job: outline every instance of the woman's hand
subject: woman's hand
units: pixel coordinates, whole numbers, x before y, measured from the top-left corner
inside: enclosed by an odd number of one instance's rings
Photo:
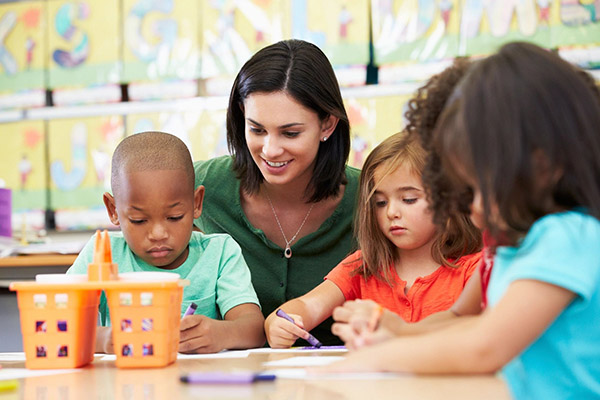
[[[279,317],[273,311],[265,321],[265,331],[269,345],[273,348],[288,348],[292,346],[298,338],[308,339],[309,334],[305,329],[301,315],[289,314],[295,323],[293,323],[283,318]]]

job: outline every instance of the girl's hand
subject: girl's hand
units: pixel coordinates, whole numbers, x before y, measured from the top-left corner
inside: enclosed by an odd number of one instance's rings
[[[308,339],[309,334],[305,329],[301,315],[291,314],[288,315],[296,322],[294,323],[278,316],[274,312],[265,320],[265,332],[269,345],[273,348],[288,348],[292,346],[298,338]]]
[[[223,339],[228,332],[223,332],[221,321],[218,321],[203,315],[190,315],[185,317],[181,320],[180,327],[180,333],[179,352],[184,353],[215,353],[224,350]]]
[[[369,346],[386,341],[395,337],[393,333],[383,327],[380,327],[373,331],[366,330],[359,332],[353,328],[350,324],[340,323],[334,323],[332,326],[332,333],[336,335],[342,339],[349,350],[357,350],[361,348]]]
[[[353,301],[347,301],[340,307],[335,308],[332,315],[336,322],[349,324],[358,334],[374,331],[378,326],[384,309],[378,304],[371,300],[364,300],[358,299]]]

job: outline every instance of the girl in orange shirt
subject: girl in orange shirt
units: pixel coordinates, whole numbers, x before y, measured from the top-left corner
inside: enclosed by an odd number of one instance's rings
[[[280,317],[274,312],[265,320],[265,332],[272,348],[290,347],[298,338],[309,339],[308,332],[332,314],[334,308],[348,300],[371,299],[380,305],[377,320],[385,308],[401,316],[405,321],[415,322],[433,313],[449,309],[460,294],[467,281],[475,270],[480,259],[480,253],[472,254],[480,249],[481,235],[466,216],[454,216],[446,221],[444,230],[435,226],[421,177],[427,154],[415,133],[401,132],[386,139],[369,154],[361,171],[359,205],[355,219],[355,229],[360,249],[341,262],[326,276],[325,281],[307,294],[287,302],[280,307],[293,321]]]

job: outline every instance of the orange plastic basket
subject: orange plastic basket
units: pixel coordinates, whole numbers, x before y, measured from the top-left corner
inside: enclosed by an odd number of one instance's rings
[[[157,367],[169,365],[176,360],[179,341],[180,312],[183,292],[183,288],[177,280],[172,282],[160,282],[126,283],[120,282],[110,283],[105,287],[111,318],[113,343],[116,356],[116,366],[122,368]]]
[[[175,280],[138,280],[144,273],[122,274],[122,281],[117,274],[117,265],[112,263],[109,238],[106,230],[101,239],[98,231],[93,263],[88,266],[88,275],[43,275],[51,282],[12,282],[9,288],[17,292],[26,362],[26,367],[32,369],[51,369],[80,367],[92,362],[94,355],[99,298],[102,289],[106,291],[112,323],[112,332],[117,368],[157,367],[166,366],[176,360],[179,341],[180,312],[184,286],[190,283],[175,276]]]
[[[58,284],[39,284],[31,282],[11,283],[11,290],[16,290],[20,315],[24,351],[26,356],[26,367],[30,369],[69,368],[76,368],[87,364],[93,360],[95,344],[97,317],[100,289],[80,289],[78,285]]]

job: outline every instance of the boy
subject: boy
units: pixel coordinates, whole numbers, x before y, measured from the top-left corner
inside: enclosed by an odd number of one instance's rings
[[[206,234],[192,230],[193,220],[201,215],[204,187],[194,188],[194,169],[188,149],[182,141],[173,135],[160,132],[144,132],[125,138],[116,148],[112,160],[111,186],[113,194],[105,193],[103,199],[111,222],[121,227],[121,232],[110,233],[113,259],[121,272],[170,270],[191,281],[184,290],[181,314],[193,302],[199,305],[196,314],[184,317],[181,322],[179,351],[190,353],[210,353],[226,349],[259,347],[264,344],[263,318],[256,295],[251,283],[249,270],[238,245],[228,234]],[[101,326],[97,330],[96,352],[113,352],[111,331],[106,298],[103,292],[100,305]],[[91,238],[67,273],[82,274],[87,273],[87,266],[92,261],[95,238]]]

